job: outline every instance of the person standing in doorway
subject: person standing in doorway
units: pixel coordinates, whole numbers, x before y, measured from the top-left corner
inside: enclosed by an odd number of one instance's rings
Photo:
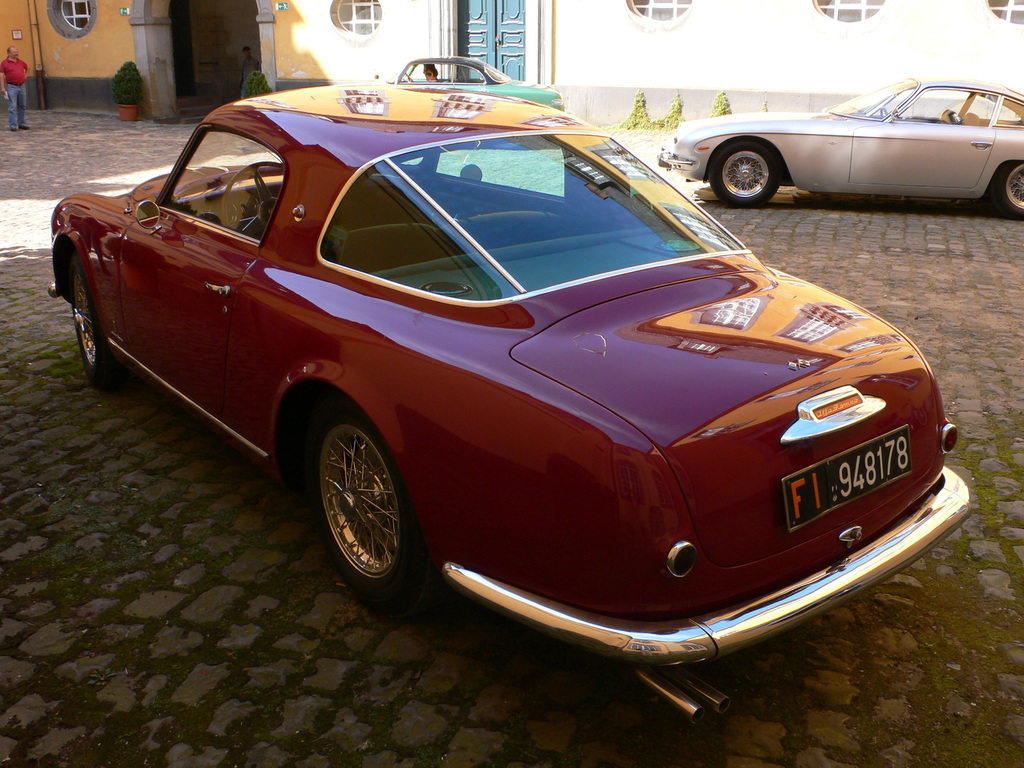
[[[261,65],[259,60],[252,56],[251,48],[245,45],[242,49],[242,71],[240,85],[241,96],[245,98],[245,84],[252,72],[261,71]]]
[[[0,91],[8,101],[9,123],[10,131],[25,130],[29,129],[25,122],[26,100],[26,90],[25,85],[27,77],[28,65],[19,58],[19,53],[16,47],[12,46],[7,49],[7,56],[0,63]]]

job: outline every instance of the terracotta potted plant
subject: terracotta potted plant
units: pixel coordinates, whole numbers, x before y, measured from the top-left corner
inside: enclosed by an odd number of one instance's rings
[[[125,61],[114,76],[111,84],[113,99],[117,105],[120,119],[126,121],[134,121],[138,119],[138,106],[142,99],[142,89],[143,83],[140,71],[133,61]]]

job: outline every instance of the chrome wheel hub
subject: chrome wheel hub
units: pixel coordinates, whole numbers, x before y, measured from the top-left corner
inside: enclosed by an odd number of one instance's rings
[[[768,181],[769,171],[764,159],[755,154],[743,152],[730,157],[726,163],[723,180],[728,190],[736,196],[745,197],[755,195],[763,189]]]

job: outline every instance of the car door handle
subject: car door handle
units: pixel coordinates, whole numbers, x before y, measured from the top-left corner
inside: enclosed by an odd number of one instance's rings
[[[232,292],[232,287],[227,285],[217,285],[206,281],[205,288],[223,297],[229,297]]]
[[[984,150],[988,149],[992,146],[991,142],[975,141],[971,142],[972,146],[980,150]]]

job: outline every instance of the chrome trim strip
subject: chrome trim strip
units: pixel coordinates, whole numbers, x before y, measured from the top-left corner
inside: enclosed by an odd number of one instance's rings
[[[269,459],[269,453],[260,448],[239,434],[200,406],[187,396],[172,386],[146,366],[141,363],[111,338],[107,337],[107,343],[118,350],[120,354],[130,360],[132,365],[142,371],[156,383],[214,426],[222,431],[264,460]]]
[[[657,622],[644,622],[603,616],[562,604],[486,577],[449,562],[442,567],[445,578],[456,590],[506,615],[560,639],[621,660],[647,664],[690,663],[715,658],[770,638],[833,608],[900,571],[932,549],[963,523],[970,511],[968,487],[956,474],[947,468],[942,471],[941,487],[923,501],[919,508],[886,535],[847,558],[796,583],[729,609],[692,618]]]

